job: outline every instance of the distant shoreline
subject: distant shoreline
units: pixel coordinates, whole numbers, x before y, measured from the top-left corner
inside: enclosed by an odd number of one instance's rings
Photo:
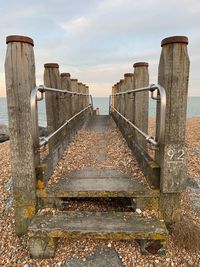
[[[200,97],[196,97],[192,96],[193,97],[188,97],[187,116],[187,118],[198,117],[200,117]],[[94,108],[95,108],[99,107],[100,111],[100,115],[104,115],[108,114],[109,104],[109,98],[107,97],[94,97],[93,100]],[[7,104],[6,97],[0,97],[0,124],[8,125]],[[46,128],[46,116],[45,103],[44,101],[42,102],[38,102],[39,126],[40,125]],[[151,117],[155,116],[156,112],[156,101],[150,98],[149,103],[149,116]]]

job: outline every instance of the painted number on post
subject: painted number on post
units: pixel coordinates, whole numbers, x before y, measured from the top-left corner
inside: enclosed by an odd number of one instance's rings
[[[185,150],[183,149],[169,149],[167,152],[168,158],[169,158],[168,162],[183,162],[185,158],[184,156],[185,154]]]

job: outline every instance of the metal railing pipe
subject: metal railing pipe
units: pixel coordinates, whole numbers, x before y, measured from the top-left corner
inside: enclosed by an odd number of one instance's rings
[[[128,123],[134,128],[142,135],[146,138],[146,140],[154,146],[158,147],[160,143],[162,143],[164,140],[165,123],[166,109],[166,93],[164,88],[158,84],[157,85],[153,84],[152,84],[147,87],[139,88],[135,89],[127,90],[126,91],[110,95],[109,104],[109,109],[111,112],[111,106],[115,112],[119,115]],[[152,99],[156,99],[156,100],[160,101],[160,121],[159,134],[157,138],[153,138],[153,137],[147,134],[142,131],[134,124],[120,113],[111,103],[111,96],[116,96],[139,92],[144,91],[148,91],[153,92],[158,89],[158,93],[157,98],[156,98],[152,96]]]
[[[35,149],[39,149],[39,148],[47,143],[48,143],[49,140],[61,130],[72,120],[89,108],[93,109],[93,102],[92,95],[88,94],[73,92],[66,90],[62,90],[53,88],[49,88],[42,85],[39,85],[32,89],[30,99],[31,114],[32,126],[32,134],[33,142]],[[37,127],[38,127],[36,115],[36,102],[39,101],[43,100],[44,91],[45,92],[49,91],[47,92],[58,93],[66,93],[80,95],[85,95],[90,96],[90,100],[91,102],[88,106],[77,113],[69,119],[63,124],[55,131],[48,136],[41,139],[43,140],[39,142],[39,146],[38,148],[37,132]],[[38,99],[37,95],[39,91],[41,93],[41,97],[39,98]]]
[[[40,142],[40,147],[41,147],[48,143],[51,138],[52,138],[60,131],[75,118],[85,111],[86,110],[92,107],[90,106],[92,105],[88,105],[88,106],[77,113],[69,119],[64,122],[58,129],[46,137],[43,137]]]
[[[39,85],[38,87],[38,91],[43,92],[47,92],[58,93],[62,93],[66,94],[66,93],[74,95],[89,96],[89,94],[76,92],[72,91],[64,90],[53,88],[46,87],[42,85]]]

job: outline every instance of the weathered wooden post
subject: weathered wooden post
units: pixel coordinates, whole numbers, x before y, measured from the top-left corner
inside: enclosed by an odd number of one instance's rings
[[[114,108],[115,106],[115,96],[114,96],[116,88],[116,84],[112,86],[112,90],[111,103]],[[114,110],[115,109],[111,108],[111,112],[114,112]]]
[[[73,116],[79,111],[78,100],[79,102],[79,97],[80,96],[72,94],[74,95],[71,96],[72,108],[72,116]],[[71,126],[72,131],[71,132],[72,136],[76,133],[78,126],[78,121],[76,117],[70,124]],[[76,79],[71,79],[71,91],[74,92],[78,92],[78,80]]]
[[[77,112],[81,110],[83,105],[83,96],[78,95],[77,100]],[[78,82],[78,92],[81,93],[82,93],[82,83],[80,82]]]
[[[119,96],[119,100],[118,104],[119,102],[119,107],[118,111],[123,115],[123,108],[124,100],[123,102],[124,98],[124,95],[119,95],[118,98]],[[118,117],[119,127],[122,132],[123,132],[124,129],[123,124],[124,126],[124,121],[121,117],[121,116]],[[119,92],[123,92],[124,88],[123,90],[124,84],[123,86],[124,80],[122,79],[120,79],[119,84]]]
[[[121,95],[119,97],[119,111],[123,116],[123,101],[124,97],[125,96]],[[122,78],[119,83],[119,92],[123,92],[124,91],[123,86],[124,88],[123,82],[124,84],[124,80]]]
[[[124,116],[130,120],[133,121],[133,93],[129,93],[131,94],[126,94],[125,97],[125,109]],[[124,76],[124,89],[125,91],[133,89],[133,77],[134,77],[133,73],[125,73]]]
[[[70,118],[71,116],[71,94],[67,93],[66,94],[62,96],[63,100],[61,104],[62,109],[61,110],[63,114],[63,119],[66,120]],[[70,73],[61,73],[61,89],[71,91],[71,84]],[[62,110],[63,108],[63,112]]]
[[[71,99],[72,115],[74,115],[77,111],[78,113],[77,102],[78,96],[76,95],[71,95]],[[78,80],[76,79],[71,79],[71,91],[74,92],[78,92]]]
[[[86,85],[84,84],[82,84],[82,93],[84,93],[85,95],[86,91]],[[83,108],[87,107],[86,106],[86,96],[83,96]]]
[[[17,235],[21,235],[25,233],[32,217],[33,217],[36,212],[36,188],[35,159],[37,152],[34,151],[34,148],[32,132],[32,127],[37,127],[36,125],[32,125],[31,114],[30,97],[32,89],[34,89],[36,85],[35,76],[35,64],[33,46],[33,41],[30,37],[12,35],[14,36],[8,36],[6,40],[7,46],[7,50],[5,64],[6,88],[7,92],[8,113],[9,119],[10,140],[11,154],[11,170],[13,183],[14,209],[15,227]]]
[[[115,108],[118,112],[119,111],[119,107],[120,101],[119,102],[120,96],[118,95],[116,96],[115,97]],[[117,82],[116,85],[115,89],[115,93],[119,93],[119,88],[120,90],[119,86],[119,82]],[[119,117],[119,116],[116,112],[115,115],[115,120],[118,126],[119,126],[119,119],[118,121]]]
[[[61,106],[60,101],[60,94],[56,93],[48,92],[46,92],[45,96],[46,108],[47,126],[48,132],[49,134],[55,131],[61,125],[60,116],[59,118]],[[51,88],[60,89],[61,87],[60,75],[59,70],[59,65],[56,63],[47,63],[43,65],[45,69],[44,72],[44,85]],[[58,142],[59,136],[52,138],[49,143],[49,149],[52,150]]]
[[[83,82],[82,85],[82,89],[81,93],[85,94],[85,88],[86,86]],[[85,106],[85,96],[83,96],[82,99],[82,110]]]
[[[86,96],[86,106],[88,106],[90,102],[89,95],[89,86],[86,86],[86,90],[85,91],[87,95],[88,93],[88,96]]]
[[[86,85],[85,88],[85,93],[89,95],[87,96],[85,96],[85,107],[87,107],[88,106],[90,102],[89,91],[89,86]],[[86,112],[86,116],[89,116],[87,115],[91,114],[91,112],[89,108]]]
[[[127,93],[125,96],[125,109],[124,116],[132,122],[133,122],[134,103],[134,94],[132,93]],[[134,77],[133,73],[128,73],[124,74],[124,89],[125,91],[129,90],[134,89],[133,86],[134,86],[133,81],[133,77]],[[130,143],[132,140],[134,135],[134,131],[133,127],[128,124],[126,124],[126,128],[127,128],[125,135],[126,138],[128,143]]]
[[[62,123],[63,123],[72,116],[71,105],[71,94],[67,93],[62,95],[61,94],[61,98],[60,105],[61,105],[59,117],[62,118]],[[61,73],[60,78],[61,76],[61,89],[71,91],[71,84],[70,73]],[[64,139],[67,134],[68,130],[66,129],[69,129],[69,125],[67,125],[63,131],[62,129]]]
[[[166,115],[164,140],[159,149],[156,153],[156,160],[160,166],[161,170],[160,177],[160,187],[161,191],[160,204],[160,210],[165,221],[169,224],[180,218],[180,193],[183,191],[185,178],[187,173],[186,168],[187,151],[185,143],[186,119],[187,99],[189,72],[189,59],[187,50],[188,38],[184,36],[175,36],[164,39],[161,43],[162,49],[160,58],[158,78],[158,83],[165,88],[167,100],[166,107]],[[159,116],[157,116],[157,133],[158,135],[160,125]],[[159,115],[160,109],[158,104],[157,115]]]
[[[134,117],[134,122],[136,126],[146,133],[148,132],[148,111],[149,95],[148,91],[141,91],[143,92],[139,92],[135,93],[134,102],[134,113],[133,111]],[[134,89],[145,87],[149,85],[148,63],[144,62],[138,62],[133,65],[134,69]],[[147,144],[145,139],[136,131],[135,132],[135,136],[136,142],[140,145],[145,149],[147,149]]]
[[[85,96],[82,96],[82,110],[85,106]],[[85,93],[85,84],[82,83],[81,89],[81,93]]]

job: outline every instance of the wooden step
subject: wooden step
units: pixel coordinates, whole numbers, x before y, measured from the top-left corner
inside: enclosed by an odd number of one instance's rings
[[[49,250],[52,257],[54,248],[55,250],[54,241],[58,238],[85,238],[108,239],[127,240],[140,239],[159,240],[164,243],[166,241],[168,233],[164,222],[156,219],[146,218],[140,217],[131,212],[74,212],[59,213],[52,215],[36,215],[33,219],[28,229],[28,233],[30,246],[30,252],[33,257],[41,257],[38,255],[49,256]],[[40,252],[46,248],[47,252]],[[50,250],[47,249],[49,245]]]
[[[152,190],[147,184],[145,185],[141,183],[138,178],[127,176],[129,175],[125,174],[118,170],[109,168],[105,169],[85,168],[86,169],[77,170],[68,174],[63,176],[57,183],[49,185],[45,190],[38,190],[38,197],[44,198],[47,197],[55,197],[59,198],[72,197],[129,197],[133,198],[136,197],[158,197],[160,191],[156,190]]]
[[[93,237],[103,239],[111,238],[116,239],[154,239],[161,240],[166,239],[167,231],[164,222],[156,219],[141,217],[132,212],[82,212],[74,211],[72,212],[60,212],[56,214],[52,215],[36,215],[32,221],[28,229],[28,233],[29,237],[38,237],[42,236],[55,237],[69,237],[76,238],[81,236],[84,237]]]

